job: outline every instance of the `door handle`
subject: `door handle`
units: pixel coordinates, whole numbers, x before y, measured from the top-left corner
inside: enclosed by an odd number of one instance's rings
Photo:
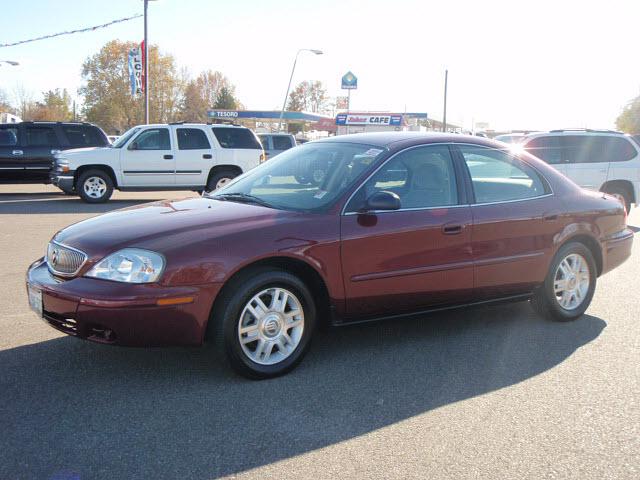
[[[170,160],[168,159],[173,159],[173,155],[169,154],[165,154],[163,157],[163,159]]]
[[[12,153],[14,155],[23,155],[23,151],[21,150],[13,150]]]
[[[463,231],[464,227],[462,224],[446,224],[442,226],[442,232],[447,235],[452,235],[459,234]]]
[[[210,154],[203,154],[202,157],[204,159],[212,159],[212,155]]]

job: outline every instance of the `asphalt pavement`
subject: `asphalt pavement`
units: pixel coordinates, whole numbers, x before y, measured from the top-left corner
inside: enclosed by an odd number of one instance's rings
[[[633,256],[621,267],[599,279],[594,301],[584,317],[569,323],[553,323],[536,317],[527,303],[467,309],[430,315],[418,320],[384,322],[319,332],[301,366],[286,377],[260,382],[246,381],[219,364],[211,348],[138,349],[97,345],[65,336],[48,327],[28,309],[24,282],[26,266],[43,254],[49,238],[63,226],[110,210],[157,199],[195,195],[190,192],[117,193],[106,205],[88,205],[47,185],[1,185],[0,196],[0,479],[210,479],[222,477],[300,479],[372,478],[495,479],[640,479],[640,239],[636,239]],[[640,227],[640,209],[630,214],[629,224]]]

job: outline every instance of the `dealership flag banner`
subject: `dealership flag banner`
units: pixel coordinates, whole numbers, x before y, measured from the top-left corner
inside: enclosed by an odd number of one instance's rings
[[[143,71],[142,48],[137,47],[130,49],[128,59],[130,82],[131,95],[135,97],[135,96],[143,93],[143,83],[142,79]]]

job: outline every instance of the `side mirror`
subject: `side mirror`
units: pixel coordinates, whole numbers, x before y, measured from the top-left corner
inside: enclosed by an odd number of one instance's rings
[[[135,141],[129,145],[128,150],[138,150],[138,143]]]
[[[392,192],[383,190],[373,193],[366,201],[362,213],[365,213],[371,211],[391,211],[400,209],[401,203],[399,196]]]

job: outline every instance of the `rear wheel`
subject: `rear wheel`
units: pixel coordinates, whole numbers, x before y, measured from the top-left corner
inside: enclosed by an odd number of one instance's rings
[[[92,203],[102,203],[108,201],[112,194],[114,188],[112,179],[107,173],[101,170],[89,170],[80,174],[75,187],[76,192],[85,202]]]
[[[227,184],[232,180],[238,175],[235,171],[231,170],[225,170],[212,175],[209,179],[205,191],[210,192],[221,188]]]
[[[543,284],[535,293],[531,300],[534,310],[543,316],[558,321],[569,321],[577,318],[585,312],[591,301],[596,287],[596,266],[591,252],[584,244],[572,242],[560,248],[553,260],[546,278]]]
[[[265,379],[285,374],[297,366],[306,352],[315,326],[316,308],[310,291],[299,278],[284,271],[268,269],[252,273],[235,280],[221,300],[214,313],[215,329],[214,334],[219,348],[223,350],[232,368],[245,377],[253,379]]]

